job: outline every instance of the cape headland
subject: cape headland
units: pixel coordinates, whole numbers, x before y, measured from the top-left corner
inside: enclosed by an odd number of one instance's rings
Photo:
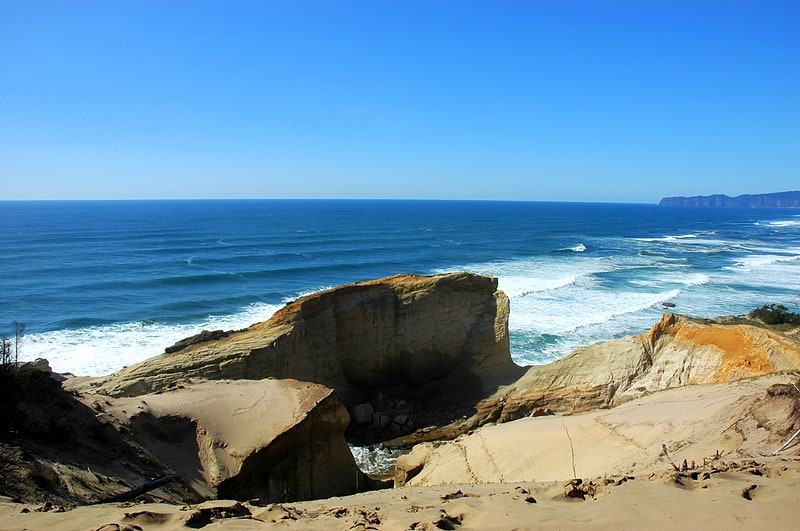
[[[722,194],[717,194],[705,196],[677,197],[667,197],[660,200],[659,206],[686,207],[739,207],[762,208],[800,208],[800,191],[781,192],[760,194],[748,194],[732,197]]]
[[[508,337],[509,303],[494,278],[464,272],[428,277],[404,275],[342,286],[290,302],[269,320],[238,331],[210,331],[179,342],[163,354],[104,377],[62,377],[50,373],[44,361],[15,368],[4,392],[0,464],[3,468],[0,517],[8,529],[37,528],[72,529],[179,528],[204,526],[393,529],[488,529],[548,527],[583,524],[663,527],[667,521],[705,525],[748,521],[788,523],[800,496],[800,443],[791,437],[800,430],[800,330],[795,326],[771,326],[749,318],[696,319],[668,312],[646,333],[584,347],[551,364],[521,368],[511,361]],[[393,477],[369,476],[358,469],[347,442],[403,449]],[[592,500],[596,503],[565,511],[564,501]],[[679,514],[665,516],[669,503],[681,504]]]

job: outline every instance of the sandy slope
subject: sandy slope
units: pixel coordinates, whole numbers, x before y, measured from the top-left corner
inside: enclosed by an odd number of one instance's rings
[[[654,393],[614,408],[596,410],[577,415],[536,417],[482,428],[449,442],[417,445],[410,456],[402,457],[397,468],[411,468],[424,460],[424,468],[407,482],[411,485],[426,485],[457,482],[555,481],[576,477],[593,478],[608,475],[642,474],[664,469],[663,444],[676,462],[701,463],[713,456],[734,457],[758,456],[760,451],[773,451],[781,445],[798,412],[795,397],[769,396],[770,386],[791,381],[787,376],[775,375],[721,384],[687,386]]]
[[[54,529],[69,530],[142,528],[147,529],[186,529],[187,522],[194,518],[198,526],[208,520],[207,529],[378,529],[393,530],[416,529],[509,529],[608,528],[641,529],[751,527],[794,530],[800,501],[800,462],[778,458],[745,462],[726,472],[713,473],[708,479],[681,478],[682,486],[667,472],[597,487],[595,495],[583,501],[564,497],[562,482],[455,485],[428,487],[407,487],[324,500],[262,507],[246,504],[237,510],[234,502],[208,502],[199,506],[183,507],[162,504],[118,505],[112,504],[79,508],[65,513],[49,512],[20,513],[21,508],[18,504],[0,503],[0,528],[9,530],[24,529]],[[758,486],[750,492],[750,501],[741,494],[753,485]],[[223,510],[212,511],[216,508],[229,507],[227,519]],[[202,517],[203,509],[210,516],[207,520]]]

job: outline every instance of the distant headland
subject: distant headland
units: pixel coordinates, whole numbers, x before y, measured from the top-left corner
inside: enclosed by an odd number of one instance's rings
[[[735,207],[800,208],[800,191],[788,191],[775,193],[742,195],[735,197],[719,194],[704,196],[680,197],[669,197],[661,199],[658,206],[701,207]]]

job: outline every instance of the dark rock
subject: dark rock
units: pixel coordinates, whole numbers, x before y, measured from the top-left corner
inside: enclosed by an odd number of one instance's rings
[[[190,346],[226,337],[232,333],[231,331],[216,330],[212,331],[204,330],[197,334],[181,340],[177,342],[173,345],[165,348],[165,353],[172,353],[180,351]]]
[[[358,404],[350,408],[351,423],[357,426],[365,425],[372,423],[374,414],[375,413],[372,404],[367,402],[365,403]]]
[[[373,428],[380,430],[384,430],[388,428],[391,424],[392,420],[390,416],[384,413],[375,413],[373,416]]]

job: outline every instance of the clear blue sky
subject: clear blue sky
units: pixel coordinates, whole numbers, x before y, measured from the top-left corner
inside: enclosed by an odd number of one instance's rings
[[[421,1],[51,0],[0,0],[0,199],[207,198],[440,198],[656,202],[661,196],[724,193],[731,195],[800,189],[800,1],[785,1]]]

